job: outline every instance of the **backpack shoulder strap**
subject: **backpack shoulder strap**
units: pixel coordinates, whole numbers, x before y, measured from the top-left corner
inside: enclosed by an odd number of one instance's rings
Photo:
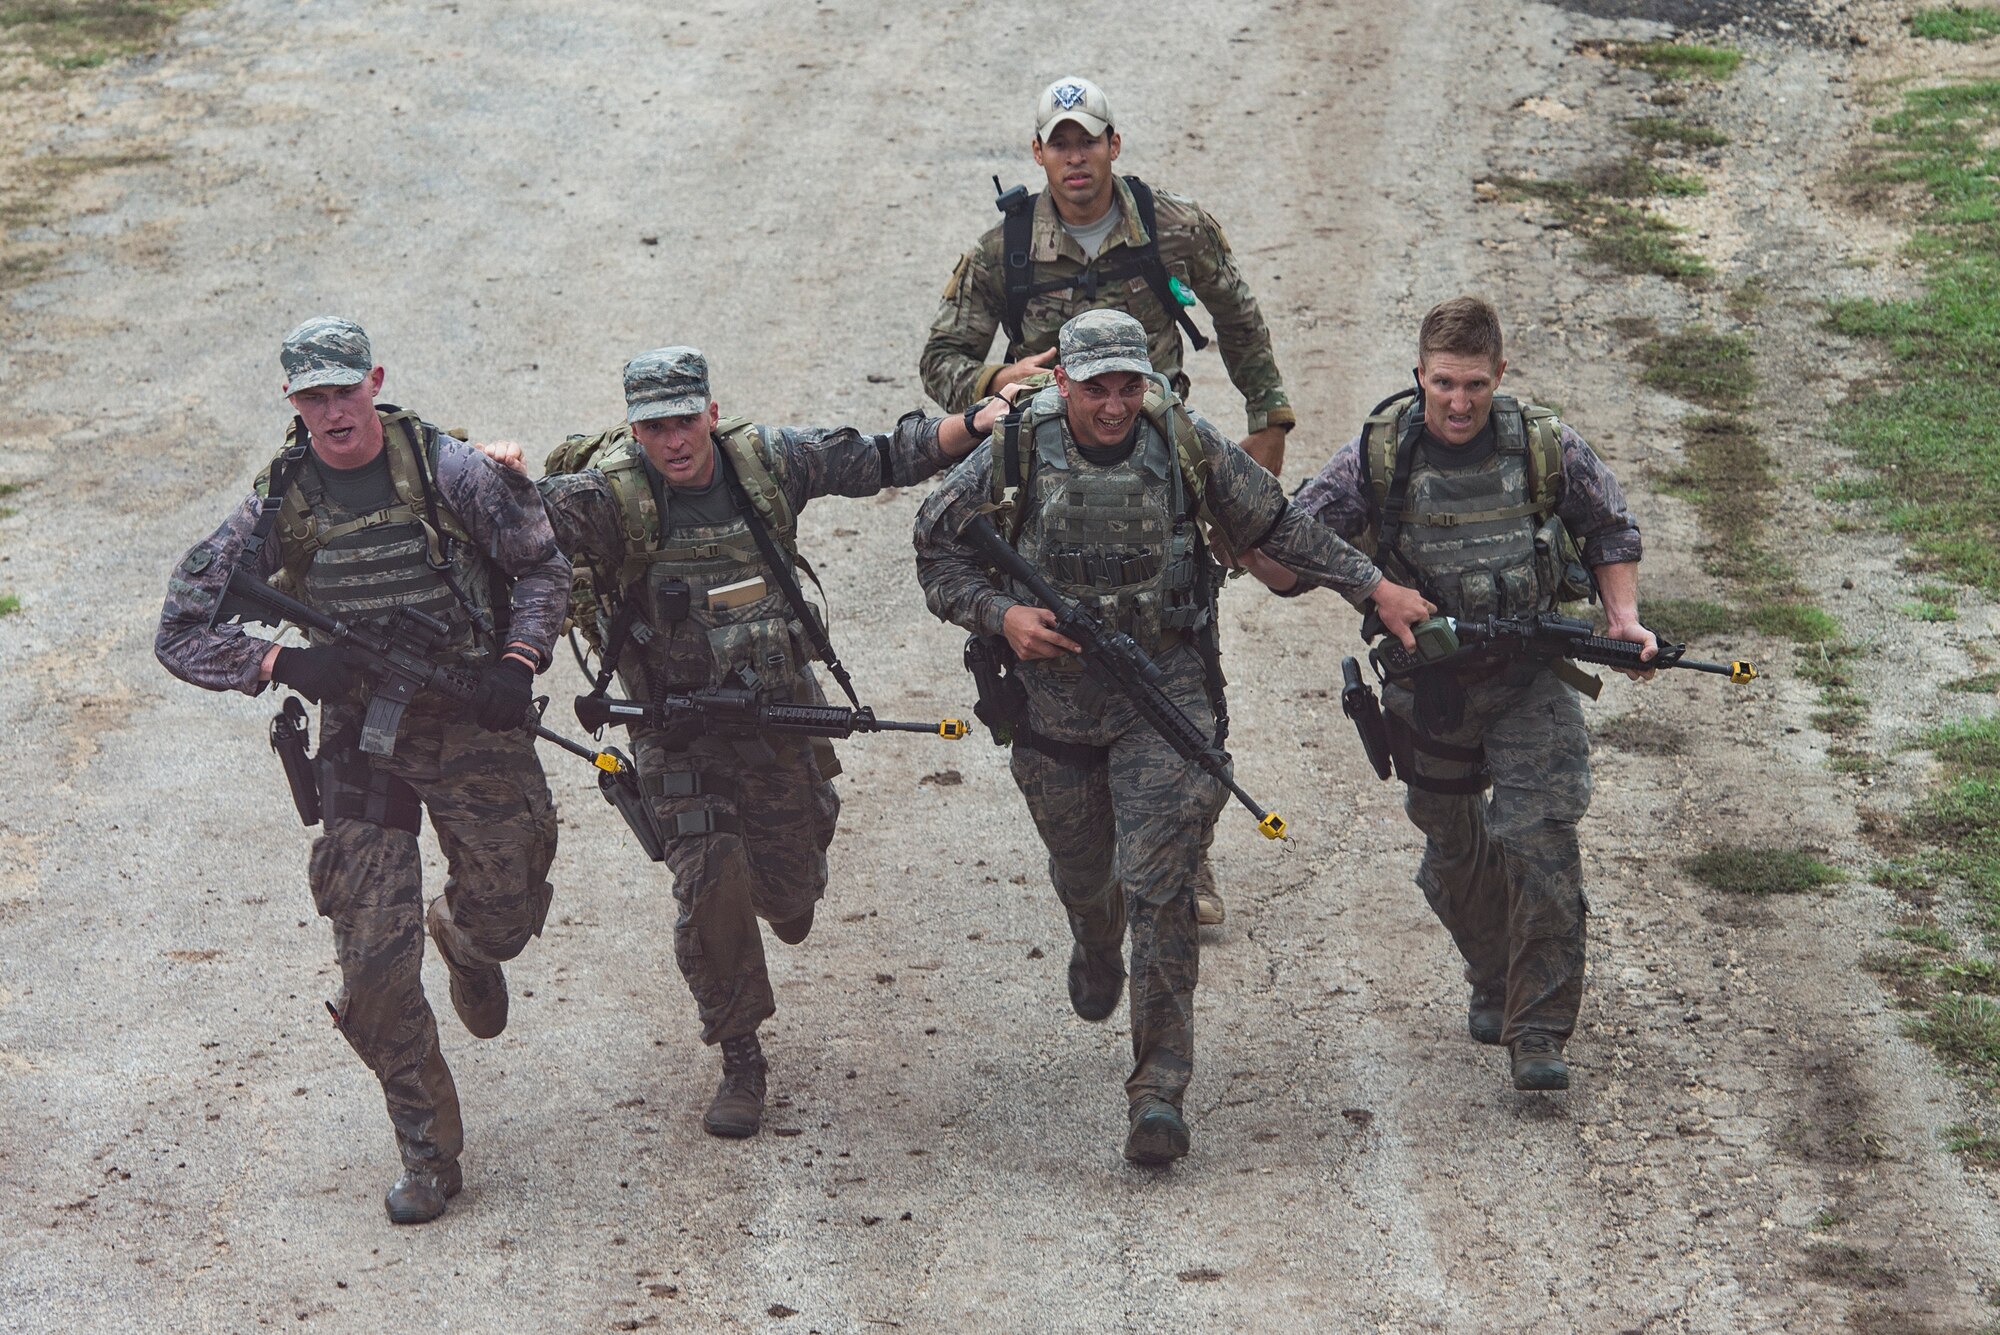
[[[1527,402],[1522,407],[1527,446],[1526,463],[1530,497],[1537,507],[1538,518],[1545,519],[1556,510],[1556,492],[1562,472],[1561,443],[1561,422],[1554,410]]]
[[[796,555],[796,516],[788,499],[772,474],[767,453],[769,447],[762,429],[749,418],[739,416],[720,419],[715,432],[716,443],[727,455],[735,475],[757,516],[789,554]]]
[[[1127,176],[1123,179],[1131,191],[1138,214],[1138,221],[1148,237],[1140,255],[1141,273],[1165,313],[1180,326],[1196,350],[1204,349],[1209,342],[1192,320],[1174,287],[1174,283],[1159,253],[1157,214],[1153,190],[1137,176]]]
[[[1008,357],[1022,344],[1022,328],[1026,304],[1033,285],[1032,239],[1033,221],[1040,195],[1038,191],[1007,211],[1003,217],[1001,250],[1004,304],[1001,321],[1010,341]]]
[[[1036,434],[1049,415],[1032,410],[1041,389],[1054,379],[1045,372],[1025,379],[1026,390],[1016,397],[1014,409],[1004,417],[994,432],[990,474],[989,510],[997,528],[1010,544],[1016,543],[1027,518],[1036,453]]]

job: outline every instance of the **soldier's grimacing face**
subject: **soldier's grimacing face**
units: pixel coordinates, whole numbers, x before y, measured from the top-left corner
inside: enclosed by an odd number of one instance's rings
[[[336,457],[367,451],[380,440],[380,420],[374,412],[374,402],[384,382],[385,369],[376,365],[364,379],[351,385],[310,387],[288,396],[292,406],[306,426],[315,447],[322,453]]]
[[[1143,404],[1147,383],[1146,378],[1134,372],[1113,372],[1084,381],[1075,381],[1057,367],[1056,380],[1065,402],[1067,419],[1072,436],[1079,444],[1095,447],[1110,447],[1122,443],[1129,434]]]
[[[1045,171],[1049,189],[1063,205],[1062,213],[1080,215],[1083,221],[1093,221],[1109,203],[1112,191],[1112,164],[1119,154],[1120,140],[1114,129],[1103,135],[1090,135],[1075,121],[1064,121],[1055,128],[1047,142],[1036,140],[1033,146],[1035,160]]]
[[[644,420],[632,424],[633,433],[649,460],[671,486],[686,489],[703,489],[713,480],[715,468],[714,448],[710,432],[719,419],[719,407],[711,401],[706,412]]]
[[[1505,370],[1506,361],[1493,362],[1482,356],[1435,352],[1422,355],[1416,372],[1424,392],[1424,429],[1448,446],[1467,445],[1483,430],[1490,417],[1493,399]]]

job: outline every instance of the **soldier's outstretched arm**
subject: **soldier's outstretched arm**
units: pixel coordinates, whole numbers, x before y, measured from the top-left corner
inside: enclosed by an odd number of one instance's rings
[[[919,372],[927,394],[947,412],[961,412],[988,392],[993,378],[1003,367],[986,361],[1004,310],[1004,294],[998,276],[997,242],[988,237],[961,258],[943,292],[941,304],[920,355]]]
[[[961,415],[932,418],[915,411],[907,414],[888,433],[865,435],[848,426],[829,430],[784,428],[774,431],[777,476],[795,510],[814,497],[826,495],[871,496],[890,486],[906,486],[925,481],[964,458],[1003,419],[1019,389],[1018,385],[986,401],[974,415],[974,428],[969,431]]]
[[[538,669],[547,667],[567,610],[572,565],[558,545],[539,491],[525,474],[503,466],[474,447],[445,437],[439,445],[438,483],[441,498],[460,518],[472,540],[512,582],[506,647],[525,651]]]
[[[236,690],[254,696],[266,687],[260,670],[273,642],[247,634],[241,625],[225,624],[210,628],[209,622],[255,525],[260,501],[252,495],[210,535],[187,551],[172,570],[155,642],[156,659],[177,678],[210,690]],[[277,542],[266,542],[253,572],[266,579],[278,568]]]
[[[981,635],[1004,635],[1006,611],[1022,604],[994,587],[983,560],[959,536],[988,494],[991,483],[991,446],[983,443],[949,474],[919,509],[914,529],[917,571],[929,610],[939,618]]]

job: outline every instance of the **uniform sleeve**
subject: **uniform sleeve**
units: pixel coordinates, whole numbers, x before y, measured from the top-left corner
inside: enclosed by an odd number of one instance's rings
[[[1372,561],[1327,527],[1314,521],[1300,506],[1287,500],[1278,481],[1205,419],[1194,418],[1208,463],[1208,504],[1222,540],[1234,552],[1255,547],[1295,572],[1306,585],[1332,588],[1357,607],[1374,591],[1382,576]]]
[[[1212,321],[1220,354],[1232,381],[1245,400],[1248,430],[1254,432],[1275,425],[1290,427],[1297,422],[1276,363],[1270,332],[1257,302],[1236,265],[1223,230],[1209,213],[1188,201],[1178,201],[1190,216],[1187,221],[1189,281]],[[1167,215],[1160,218],[1163,234],[1170,226]],[[1167,214],[1166,200],[1160,201],[1160,214]]]
[[[927,394],[947,412],[961,412],[984,395],[1001,364],[987,362],[1005,307],[1003,287],[999,275],[999,229],[994,229],[960,260],[944,290],[942,300],[920,356],[919,371]]]
[[[1562,468],[1562,491],[1556,511],[1571,534],[1580,544],[1585,563],[1591,567],[1637,562],[1643,553],[1640,533],[1616,477],[1576,431],[1564,424],[1560,429]]]
[[[173,676],[211,691],[234,690],[255,696],[268,684],[259,680],[261,663],[272,641],[246,633],[241,625],[225,624],[209,628],[209,620],[255,526],[260,501],[253,495],[208,537],[187,550],[172,570],[155,642],[156,657]],[[254,572],[267,580],[277,569],[278,543],[265,542]]]
[[[536,484],[558,546],[574,564],[613,569],[624,557],[624,531],[617,501],[602,473],[594,469],[546,476]]]
[[[525,475],[499,465],[477,449],[445,437],[440,442],[438,477],[440,495],[466,527],[471,540],[513,582],[507,638],[532,650],[545,669],[567,611],[572,565],[558,546],[538,489]]]
[[[1303,511],[1351,544],[1360,544],[1379,528],[1379,518],[1371,489],[1366,486],[1362,474],[1362,440],[1357,437],[1336,452],[1315,476],[1300,487],[1293,500]]]
[[[981,558],[959,536],[984,503],[991,487],[991,446],[983,442],[961,461],[919,509],[914,532],[918,576],[929,610],[940,619],[985,636],[1003,634],[1005,612],[1020,601],[996,588]]]
[[[889,486],[909,486],[935,476],[950,462],[938,446],[938,428],[942,420],[914,411],[904,416],[888,433],[864,434],[853,428],[778,428],[769,433],[775,476],[795,511],[815,497],[830,495],[861,497],[873,496]]]

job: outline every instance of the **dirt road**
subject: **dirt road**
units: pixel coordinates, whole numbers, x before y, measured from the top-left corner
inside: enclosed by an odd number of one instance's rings
[[[569,760],[547,757],[565,821],[549,932],[513,967],[514,1023],[485,1045],[442,1021],[468,1118],[467,1190],[438,1225],[393,1231],[379,1210],[394,1154],[373,1081],[325,1021],[330,935],[303,893],[305,843],[261,739],[267,705],[184,689],[153,664],[150,635],[169,562],[239,496],[281,431],[275,339],[301,316],[331,309],[362,321],[389,371],[388,397],[442,423],[543,444],[617,419],[621,361],[665,341],[705,347],[724,409],[778,422],[886,424],[920,400],[915,356],[952,258],[989,220],[987,176],[1023,177],[1033,92],[1073,68],[1112,90],[1131,169],[1200,198],[1220,216],[1267,311],[1303,425],[1290,446],[1295,481],[1405,376],[1413,322],[1434,299],[1473,287],[1503,305],[1519,383],[1563,404],[1632,486],[1648,536],[1647,579],[1696,590],[1693,520],[1644,485],[1676,404],[1633,388],[1614,316],[1684,320],[1705,297],[1584,267],[1530,219],[1474,202],[1475,179],[1584,155],[1647,84],[1573,51],[1578,39],[1657,31],[1533,3],[1164,5],[1094,28],[1072,6],[578,3],[315,6],[236,0],[188,19],[163,55],[95,76],[45,148],[159,154],[86,183],[51,275],[8,293],[0,368],[0,479],[33,483],[0,531],[0,581],[24,606],[0,625],[0,1330],[1159,1330],[1974,1331],[2000,1279],[2000,1209],[1936,1142],[1961,1105],[1855,964],[1888,912],[1869,888],[1766,910],[1686,882],[1672,858],[1711,837],[1790,828],[1854,859],[1852,793],[1817,763],[1803,685],[1612,684],[1594,718],[1634,711],[1700,742],[1665,758],[1604,750],[1587,841],[1593,972],[1566,1097],[1516,1095],[1495,1052],[1468,1043],[1452,950],[1409,880],[1416,853],[1394,790],[1368,777],[1328,684],[1352,621],[1331,597],[1281,603],[1238,585],[1225,595],[1240,775],[1294,820],[1295,840],[1271,847],[1232,814],[1217,841],[1232,917],[1204,951],[1192,1159],[1161,1175],[1119,1159],[1127,1031],[1076,1021],[1062,995],[1066,934],[1000,753],[983,743],[879,739],[850,746],[833,890],[807,945],[774,949],[773,1109],[762,1137],[721,1145],[697,1124],[715,1073],[672,960],[669,896]],[[1703,227],[1779,293],[1758,332],[1770,357],[1822,358],[1812,305],[1831,249],[1894,243],[1823,210],[1808,191],[1859,124],[1846,51],[1750,38],[1755,88],[1730,112],[1767,128]],[[956,634],[927,618],[909,573],[911,494],[815,504],[803,522],[855,674],[886,713],[966,712]],[[1196,407],[1241,423],[1213,354],[1195,360]],[[1803,450],[1816,403],[1783,416]]]

